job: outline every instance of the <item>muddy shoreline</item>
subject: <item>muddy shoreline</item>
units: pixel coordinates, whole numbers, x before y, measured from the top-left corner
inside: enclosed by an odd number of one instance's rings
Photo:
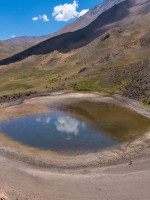
[[[129,143],[124,143],[123,145],[102,151],[85,155],[73,156],[64,156],[57,154],[53,152],[46,152],[38,151],[34,149],[30,149],[18,144],[11,141],[8,141],[2,138],[0,144],[0,155],[11,160],[14,160],[28,164],[35,167],[65,170],[86,168],[101,167],[115,165],[124,163],[128,163],[130,159],[136,160],[150,155],[150,132],[146,132],[144,136],[136,140]],[[37,109],[39,111],[45,109],[43,106],[48,101],[57,104],[67,99],[71,102],[74,98],[77,100],[83,99],[87,99],[90,101],[98,101],[112,103],[132,109],[140,114],[150,118],[150,112],[149,108],[143,106],[139,103],[135,101],[119,96],[109,96],[97,93],[80,93],[60,92],[57,93],[43,93],[37,94],[33,96],[22,98],[16,101],[5,103],[1,105],[1,114],[5,110],[7,114],[11,112],[16,114],[15,111],[16,106],[20,106],[21,110],[19,114],[24,114],[24,110],[31,109],[31,106],[35,105],[35,113]]]
[[[8,95],[0,96],[0,109],[2,108],[9,107],[14,105],[18,105],[24,102],[24,100],[26,100],[38,97],[56,96],[67,94],[75,94],[79,92],[69,91],[62,91],[56,92],[46,91],[48,92],[42,91],[44,92],[32,92],[22,93],[12,95]],[[114,99],[122,103],[127,106],[127,107],[140,114],[146,117],[150,118],[150,107],[148,107],[144,106],[141,102],[131,99],[130,98],[119,95],[113,95],[111,96],[106,94],[95,92],[91,93],[83,92],[80,93],[85,94],[93,94],[102,97],[109,97],[109,96]]]
[[[150,130],[142,137],[129,143],[125,143],[120,146],[102,151],[85,155],[75,156],[61,156],[52,152],[43,152],[28,148],[8,140],[0,135],[0,180],[0,198],[4,198],[8,200],[16,199],[20,200],[24,200],[28,199],[33,200],[40,200],[51,199],[55,200],[66,199],[80,200],[97,199],[101,198],[114,200],[119,199],[127,200],[128,199],[141,199],[146,200],[150,198],[149,190],[150,170]],[[129,108],[145,116],[150,117],[150,112],[148,108],[143,107],[140,103],[118,96],[109,97],[98,93],[92,94],[82,93],[53,93],[40,97],[24,98],[8,103],[1,105],[0,117],[7,117],[10,113],[16,117],[22,115],[26,115],[31,108],[33,113],[39,111],[43,112],[47,101],[55,102],[55,106],[67,98],[70,100],[77,99],[87,99],[91,101],[98,101],[112,103]],[[133,159],[133,165],[129,166],[130,159]],[[16,107],[19,107],[19,112],[16,116]]]

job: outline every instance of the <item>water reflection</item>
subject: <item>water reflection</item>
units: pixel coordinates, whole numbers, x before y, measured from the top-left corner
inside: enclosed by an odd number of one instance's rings
[[[41,118],[43,117],[37,117],[36,120],[36,122],[40,123],[44,123],[49,124],[51,120],[51,117],[47,117],[43,119]]]
[[[78,134],[79,130],[79,122],[73,118],[68,116],[66,117],[58,117],[57,121],[55,122],[56,128],[57,130],[61,132],[70,133],[76,135]]]
[[[81,154],[98,151],[105,148],[111,147],[117,144],[135,139],[145,133],[150,127],[150,120],[135,113],[129,110],[110,104],[106,104],[86,102],[79,102],[73,104],[61,106],[57,111],[51,114],[35,115],[25,117],[21,118],[10,118],[6,121],[0,121],[0,128],[2,133],[7,137],[11,139],[27,146],[38,148],[45,150],[50,150],[55,151],[60,153],[73,154]]]
[[[81,121],[98,133],[102,134],[106,137],[110,139],[119,143],[133,140],[138,137],[139,137],[146,132],[150,130],[150,119],[147,118],[136,113],[129,109],[112,104],[108,103],[96,103],[88,101],[82,101],[70,104],[61,106],[59,109],[66,113],[73,116],[81,122]]]

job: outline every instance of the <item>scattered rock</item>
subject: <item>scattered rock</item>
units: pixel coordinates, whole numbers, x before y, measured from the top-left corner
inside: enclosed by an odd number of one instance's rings
[[[118,33],[122,33],[123,31],[123,29],[121,27],[118,31]]]
[[[83,68],[77,73],[81,73],[87,70],[89,68]]]
[[[104,41],[110,37],[110,33],[108,33],[102,37],[101,40],[102,41]]]
[[[0,97],[0,103],[4,103],[14,101],[24,97],[28,97],[32,95],[36,94],[36,92],[27,92],[25,93],[21,93],[10,95],[5,95]]]

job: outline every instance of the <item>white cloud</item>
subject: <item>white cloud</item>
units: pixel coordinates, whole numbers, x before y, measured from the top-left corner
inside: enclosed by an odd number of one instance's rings
[[[17,36],[15,35],[11,35],[11,38],[15,38]]]
[[[76,135],[77,135],[79,131],[78,126],[79,126],[79,122],[76,120],[70,117],[59,117],[57,120],[57,122],[55,122],[56,128],[58,131],[68,133],[72,133]]]
[[[42,21],[46,22],[50,21],[47,16],[46,14],[42,15],[39,15],[39,19],[44,20]]]
[[[87,13],[89,10],[90,9],[85,9],[81,11],[78,15],[78,17],[80,17]]]
[[[89,10],[83,10],[80,12],[77,11],[78,5],[77,1],[75,0],[74,0],[72,4],[71,3],[69,4],[65,3],[67,4],[61,5],[54,7],[54,12],[53,10],[52,16],[56,18],[54,19],[57,21],[64,21],[66,22],[70,20],[76,18],[74,17],[79,17],[86,13]]]
[[[33,17],[32,20],[34,21],[36,21],[40,18],[36,17]]]
[[[78,7],[78,5],[76,1],[74,0],[75,1],[71,4],[72,3],[68,4],[67,3],[63,5],[61,5],[54,7],[54,10],[52,15],[54,16],[57,21],[66,21],[66,22],[78,16],[78,12],[76,10]]]
[[[33,17],[32,20],[35,21],[40,20],[38,19],[45,21],[43,22],[47,22],[50,21],[45,13],[44,15],[40,15],[37,17]]]

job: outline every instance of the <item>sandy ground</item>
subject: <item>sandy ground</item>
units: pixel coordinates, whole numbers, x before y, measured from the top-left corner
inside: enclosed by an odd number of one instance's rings
[[[35,151],[31,152],[23,147],[18,146],[10,141],[5,141],[1,136],[0,145],[0,198],[4,197],[7,200],[46,200],[64,200],[81,199],[92,200],[96,199],[109,200],[139,200],[146,200],[150,199],[150,193],[149,189],[150,179],[150,133],[148,132],[144,137],[130,144],[126,144],[118,149],[106,150],[106,151],[84,156],[85,155],[74,157],[59,157],[58,155],[46,154],[41,154]],[[51,101],[57,103],[64,100],[74,98],[86,98],[94,100],[106,101],[128,107],[150,118],[150,113],[149,109],[144,107],[138,103],[122,97],[116,96],[112,98],[110,97],[105,97],[98,94],[72,94],[62,95],[58,94],[51,97],[37,97],[24,101],[23,104],[11,106],[2,104],[0,118],[6,118],[10,113],[15,117],[26,115],[33,105],[37,105],[32,110],[33,114],[35,112],[46,111],[45,105]],[[131,157],[133,160],[133,165],[129,166],[128,164]]]
[[[150,200],[149,182],[150,184],[150,159],[143,160],[145,159],[134,161],[132,166],[129,166],[127,163],[123,165],[119,165],[111,167],[90,169],[90,170],[83,169],[79,171],[72,171],[66,172],[52,171],[47,169],[43,169],[33,168],[22,163],[14,162],[8,160],[4,158],[0,157],[0,188],[1,197],[4,197],[9,200],[28,200],[26,199],[33,200],[73,200],[115,200]]]

